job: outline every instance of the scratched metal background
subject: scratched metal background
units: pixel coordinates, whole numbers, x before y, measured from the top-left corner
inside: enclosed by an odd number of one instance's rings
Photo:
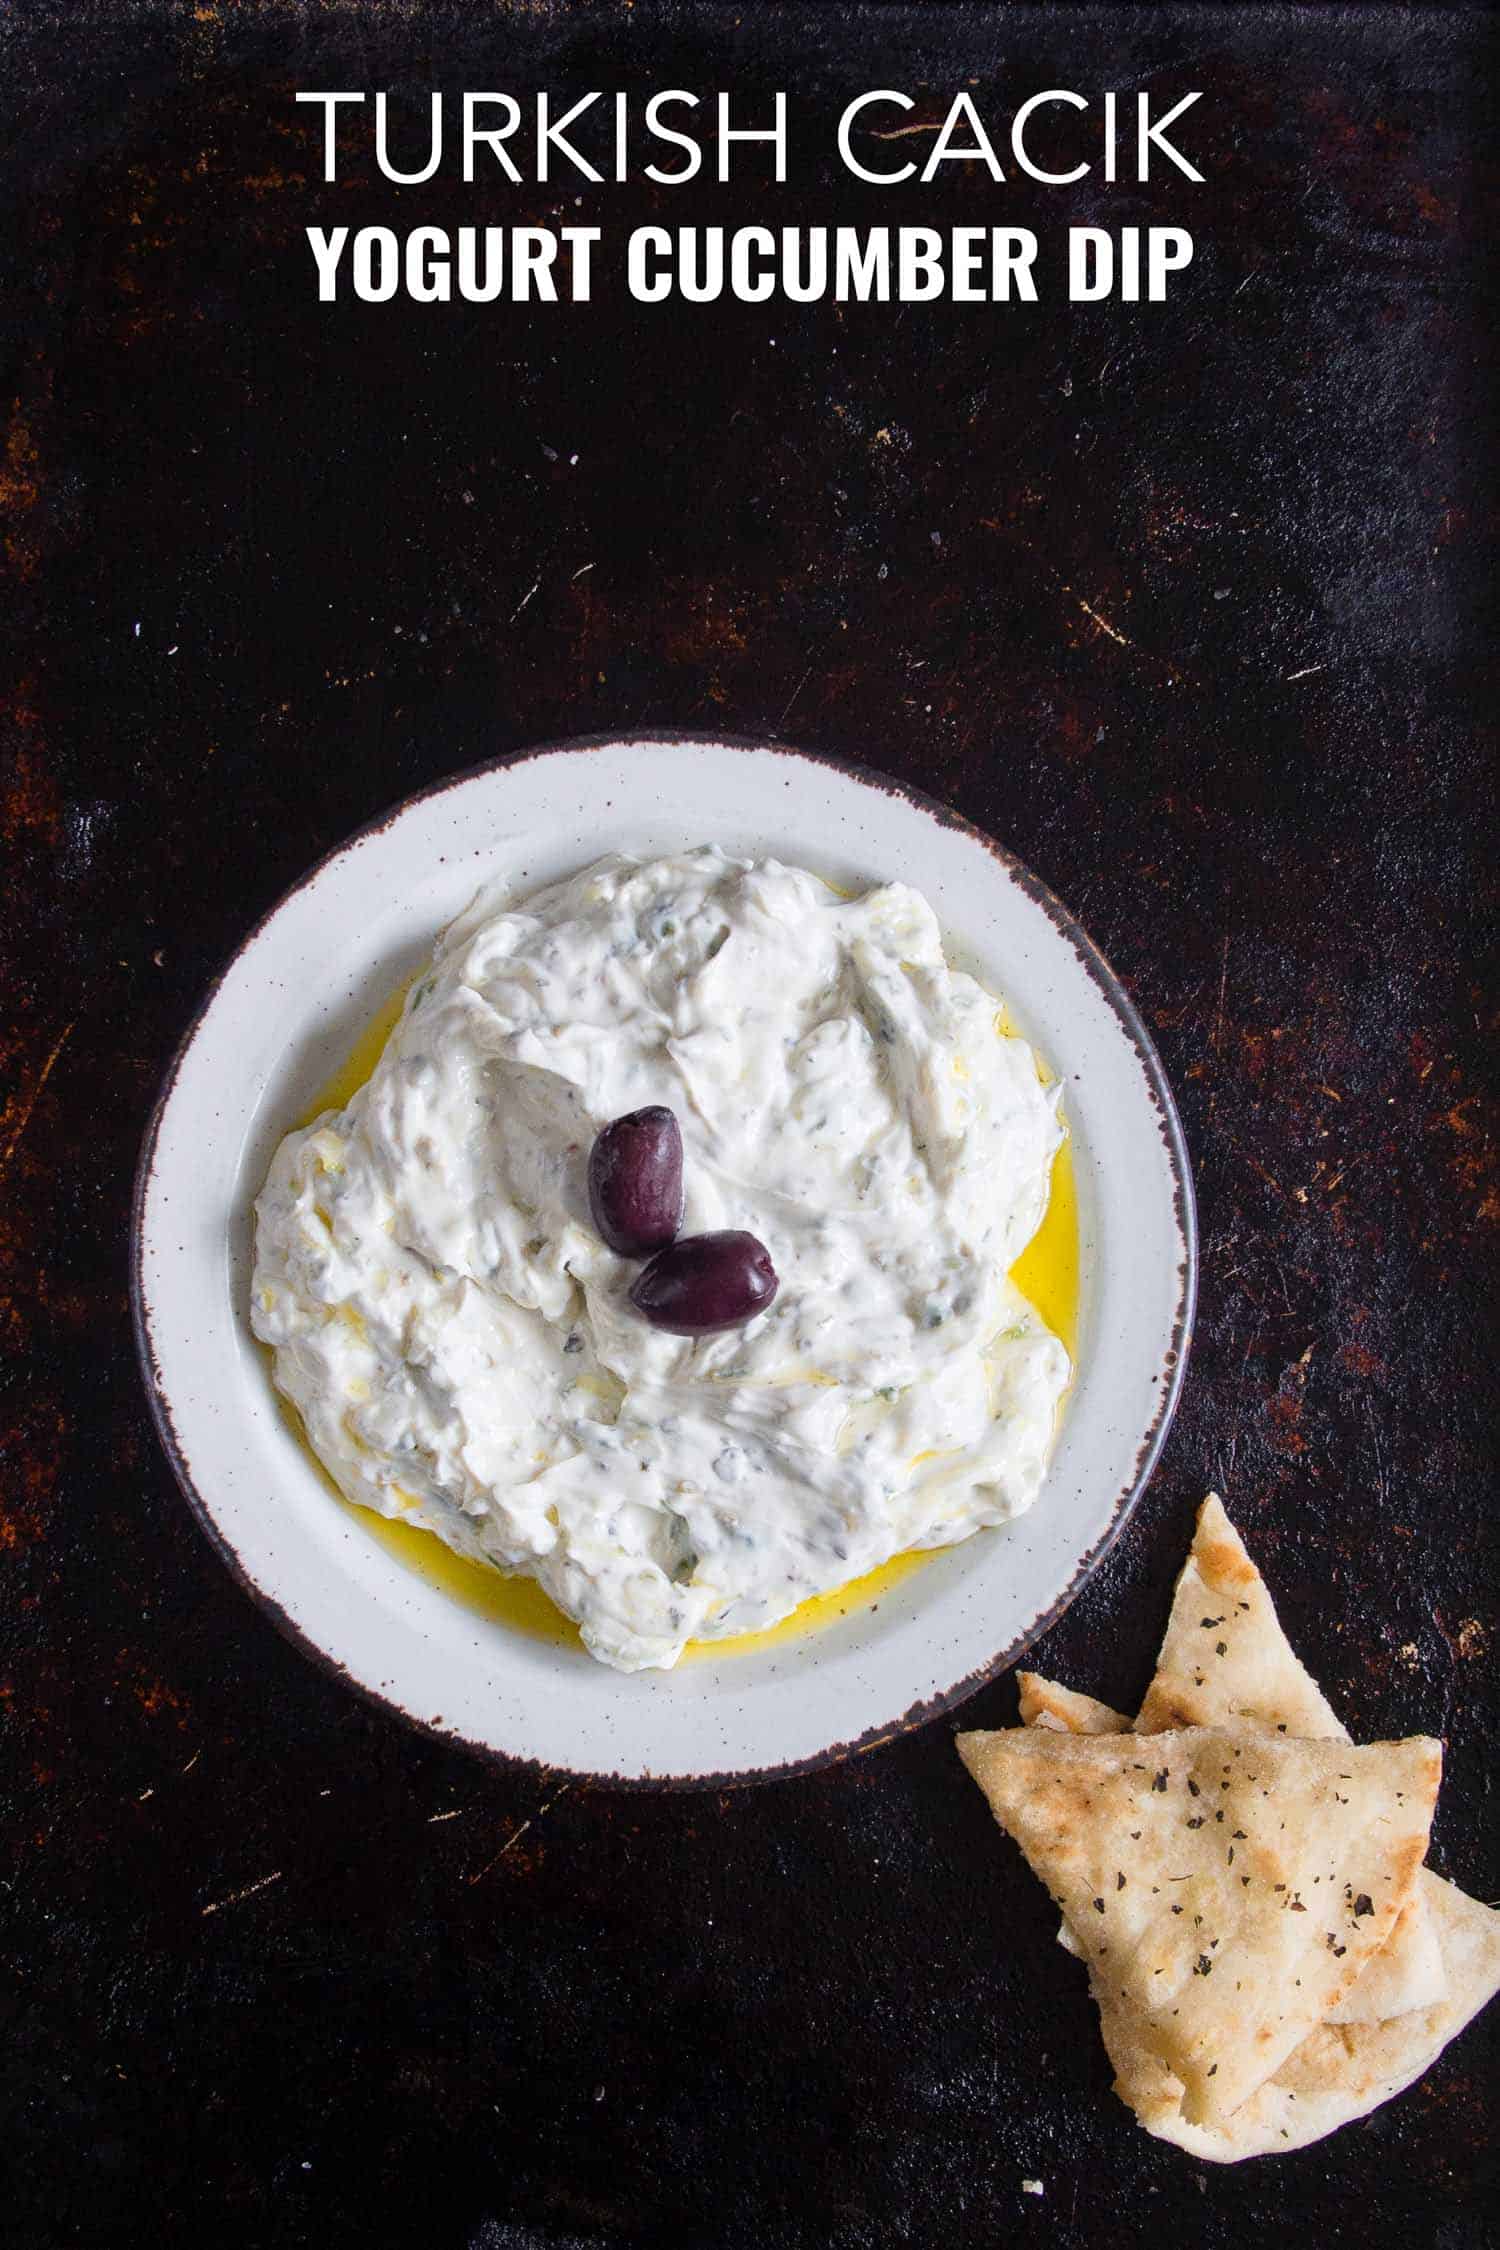
[[[1495,1322],[1486,1295],[1500,1220],[1482,938],[1496,926],[1485,722],[1496,513],[1490,437],[1495,46],[1484,16],[1428,10],[822,10],[124,6],[0,17],[6,610],[0,1300],[3,1376],[3,2233],[15,2244],[404,2245],[543,2250],[657,2242],[739,2250],[1049,2241],[1479,2246],[1492,2163],[1482,2091],[1500,2017],[1474,2028],[1416,2092],[1312,2152],[1225,2175],[1149,2142],[1114,2101],[1078,1969],[1053,1946],[1046,1899],[991,1827],[939,1724],[820,1777],[734,1795],[649,1799],[496,1776],[373,1711],[293,1652],[231,1585],[183,1507],[147,1424],[126,1321],[125,1221],[132,1162],[157,1077],[211,973],[284,884],[371,812],[451,767],[544,737],[656,723],[782,733],[922,783],[1004,838],[1083,916],[1143,1006],[1183,1102],[1202,1202],[1203,1308],[1182,1414],[1130,1534],[1038,1654],[1048,1671],[1126,1703],[1143,1687],[1196,1498],[1217,1483],[1266,1564],[1295,1641],[1360,1736],[1440,1729],[1450,1743],[1435,1862],[1491,1896]],[[348,184],[325,190],[295,86],[793,89],[794,181],[687,190],[390,189],[350,135]],[[1034,223],[1050,296],[1040,308],[647,310],[625,300],[609,250],[643,219]],[[819,155],[849,94],[884,84],[923,93],[918,124],[969,81],[992,116],[1034,87],[1205,89],[1184,137],[1210,182],[1052,192],[955,174],[926,192],[861,190]],[[319,309],[300,230],[308,220],[512,221],[562,212],[606,227],[598,300],[586,309]],[[1192,224],[1198,259],[1165,308],[1058,302],[1060,230],[1085,219]],[[998,1682],[965,1715],[1008,1723],[1015,1694]]]

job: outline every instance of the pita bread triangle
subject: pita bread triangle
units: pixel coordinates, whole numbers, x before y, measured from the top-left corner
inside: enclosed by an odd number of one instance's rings
[[[1171,1614],[1154,1675],[1135,1725],[1137,1733],[1204,1725],[1231,1728],[1238,1724],[1300,1738],[1348,1740],[1339,1719],[1288,1643],[1264,1581],[1214,1493],[1200,1506],[1193,1542],[1175,1588]]]
[[[1096,1699],[1023,1669],[1017,1673],[1022,1724],[1077,1734],[1119,1734],[1131,1731],[1129,1718]]]
[[[1150,2132],[1207,2161],[1228,2162],[1300,2148],[1367,2114],[1411,2085],[1500,1988],[1500,1914],[1425,1868],[1392,1936],[1365,1968],[1348,2000],[1330,2014],[1247,2101],[1217,2128],[1188,2126],[1181,2115],[1182,2086],[1151,2051],[1128,2013],[1097,1992],[1102,2031],[1121,2091]],[[1018,1674],[1023,1723],[1083,1733],[1127,1733],[1129,1720],[1100,1701],[1028,1672]],[[1355,2010],[1362,1997],[1397,1993],[1389,1969],[1418,1907],[1437,1962],[1431,1998],[1401,2006]],[[1058,1941],[1074,1955],[1082,1951],[1064,1920]]]
[[[1264,1581],[1215,1493],[1199,1509],[1193,1542],[1178,1581],[1156,1670],[1134,1729],[1146,1734],[1181,1726],[1245,1727],[1297,1737],[1349,1741],[1348,1733],[1289,1644]],[[1430,1877],[1425,1878],[1386,1945],[1333,2016],[1335,2021],[1374,2021],[1437,2002],[1445,1991],[1442,1958],[1424,1897]]]
[[[1392,1936],[1370,1962],[1349,1996],[1230,2117],[1215,2125],[1188,2125],[1182,2114],[1183,2088],[1154,2051],[1139,2017],[1105,1991],[1096,1990],[1105,2042],[1117,2073],[1117,2088],[1150,2131],[1204,2160],[1228,2162],[1303,2146],[1370,2112],[1416,2080],[1500,1988],[1500,1915],[1425,1868]],[[1163,1698],[1182,1695],[1182,1682],[1247,1702],[1263,1727],[1329,1707],[1287,1644],[1269,1597],[1215,1495],[1202,1507],[1189,1565],[1180,1576],[1160,1672],[1142,1716],[1151,1709],[1158,1684]],[[1195,1607],[1204,1596],[1250,1600],[1262,1626],[1259,1649],[1235,1648],[1236,1661],[1193,1681],[1192,1636]],[[1108,1705],[1031,1673],[1018,1674],[1023,1722],[1078,1733],[1127,1733],[1131,1722]],[[1225,1724],[1211,1691],[1199,1707],[1210,1721]],[[1064,1921],[1059,1939],[1070,1951],[1081,1951]],[[1214,1614],[1211,1600],[1197,1611],[1198,1624]]]
[[[1181,2085],[1181,2114],[1191,2125],[1216,2125],[1249,2098],[1347,1992],[1406,1904],[1423,1858],[1441,1769],[1441,1746],[1424,1738],[1362,1747],[1268,1736],[1241,1739],[1205,1728],[1168,1732],[1147,1745],[1134,1736],[1078,1736],[1024,1728],[960,1737],[958,1748],[993,1809],[1055,1897],[1083,1951],[1098,1995],[1118,2003],[1143,2046]]]
[[[1228,1728],[1237,1720],[1258,1730],[1349,1739],[1343,1727],[1287,1641],[1267,1588],[1216,1494],[1209,1494],[1199,1511],[1192,1548],[1179,1578],[1157,1668],[1134,1731],[1148,1733],[1170,1725],[1197,1724]],[[1425,1870],[1390,1939],[1329,2018],[1336,2022],[1379,2022],[1413,2009],[1433,2007],[1445,1992],[1445,1972],[1428,1896],[1442,1880]],[[1020,1674],[1022,1721],[1089,1733],[1129,1731],[1129,1721],[1103,1703],[1030,1673]],[[1065,1925],[1059,1942],[1074,1952]]]
[[[1446,1969],[1435,1918],[1440,1894],[1464,1895],[1424,1866],[1389,1939],[1368,1963],[1349,1995],[1324,2020],[1332,2024],[1381,2023],[1410,2010],[1428,2010],[1446,1995]],[[1027,1671],[1017,1673],[1022,1724],[1078,1734],[1124,1734],[1133,1731],[1126,1716],[1094,1698]],[[1064,1919],[1058,1927],[1058,1945],[1076,1956],[1082,1951]]]
[[[1147,2130],[1203,2160],[1225,2163],[1302,2147],[1373,2111],[1418,2079],[1500,1987],[1500,1914],[1434,1877],[1436,1888],[1428,1902],[1445,1974],[1446,1996],[1440,2002],[1381,2023],[1321,2024],[1233,2114],[1213,2124],[1190,2125],[1182,2112],[1182,2086],[1151,2050],[1132,2012],[1101,2000],[1101,2027],[1120,2090]]]

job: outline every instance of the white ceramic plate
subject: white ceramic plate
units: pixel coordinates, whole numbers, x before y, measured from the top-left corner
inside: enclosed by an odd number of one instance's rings
[[[446,781],[360,833],[324,860],[249,935],[209,995],[171,1067],[141,1154],[132,1261],[138,1337],[152,1410],[185,1494],[236,1575],[295,1639],[363,1689],[418,1722],[490,1754],[630,1783],[717,1783],[806,1769],[932,1716],[1011,1662],[1063,1608],[1121,1526],[1154,1461],[1176,1401],[1192,1318],[1197,1263],[1191,1185],[1178,1119],[1149,1038],[1105,961],[1044,887],[985,835],[885,778],[780,747],[654,736],[547,748]],[[1016,1023],[1064,1081],[1077,1178],[1080,1232],[1079,1367],[1044,1490],[1030,1514],[945,1553],[842,1621],[772,1647],[629,1676],[475,1614],[405,1566],[334,1501],[281,1415],[247,1321],[251,1206],[274,1148],[394,989],[422,964],[440,927],[496,875],[528,891],[616,848],[647,855],[706,841],[807,865],[844,886],[906,879],[934,903],[952,957],[1007,1000]]]

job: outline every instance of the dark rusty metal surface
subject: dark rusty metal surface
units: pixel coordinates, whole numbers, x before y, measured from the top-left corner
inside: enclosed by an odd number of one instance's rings
[[[832,1772],[741,1794],[649,1799],[494,1774],[369,1709],[284,1646],[208,1552],[151,1437],[128,1335],[125,1234],[130,1172],[158,1074],[215,967],[305,864],[391,799],[477,757],[557,735],[656,725],[783,733],[934,790],[1018,851],[1091,928],[1143,1009],[1184,1106],[1204,1224],[1203,1302],[1182,1412],[1131,1530],[1039,1652],[1045,1670],[1126,1703],[1143,1687],[1196,1498],[1216,1483],[1267,1568],[1293,1639],[1359,1736],[1440,1730],[1450,1746],[1434,1861],[1492,1897],[1494,1247],[1500,1216],[1492,1099],[1494,885],[1484,611],[1496,525],[1489,432],[1494,45],[1484,17],[1432,10],[863,11],[264,9],[15,10],[0,28],[7,130],[0,532],[6,562],[0,1164],[5,1969],[0,1987],[6,2239],[22,2243],[448,2244],[507,2250],[660,2242],[795,2250],[945,2242],[1482,2244],[1493,2170],[1483,2098],[1497,2034],[1482,2022],[1402,2100],[1313,2151],[1221,2174],[1146,2140],[1113,2099],[1078,1970],[1052,1945],[1048,1901],[993,1830],[939,1723]],[[1188,219],[1199,255],[1169,305],[653,311],[604,278],[587,308],[319,308],[299,234],[308,219],[392,218],[393,188],[322,189],[296,85],[789,88],[808,149],[860,87],[930,88],[917,122],[971,78],[997,114],[1036,86],[1198,86],[1203,190],[942,186],[873,196],[806,158],[785,190],[594,190],[598,223],[1017,221]],[[433,186],[418,215],[442,222],[546,217],[560,197]],[[1014,1716],[1004,1680],[968,1707],[980,1724]]]

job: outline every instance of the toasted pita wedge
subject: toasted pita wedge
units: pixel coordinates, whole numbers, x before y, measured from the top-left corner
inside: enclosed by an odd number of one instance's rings
[[[1149,2048],[1138,2017],[1104,1999],[1100,2024],[1120,2083],[1132,2087],[1132,2104],[1146,2129],[1203,2160],[1225,2163],[1302,2147],[1367,2114],[1414,2083],[1500,1987],[1500,1914],[1437,1877],[1429,1877],[1428,1907],[1442,1956],[1447,1996],[1439,2003],[1383,2023],[1316,2027],[1272,2077],[1231,2115],[1214,2125],[1189,2125],[1182,2112],[1182,2088]]]
[[[1215,1493],[1202,1502],[1189,1555],[1179,1577],[1157,1668],[1136,1723],[1138,1734],[1186,1726],[1247,1727],[1290,1736],[1348,1741],[1348,1734],[1286,1639],[1269,1592]],[[1346,1999],[1332,2012],[1335,2022],[1375,2021],[1436,2003],[1444,1993],[1443,1959],[1427,1911],[1423,1882],[1389,1940]]]
[[[1374,1955],[1348,1995],[1324,2020],[1333,2023],[1380,2022],[1409,2011],[1430,2009],[1444,1996],[1446,1981],[1444,1962],[1430,1908],[1429,1891],[1450,1889],[1426,1867],[1421,1872],[1411,1900],[1403,1910],[1387,1943]],[[1031,1672],[1019,1673],[1022,1724],[1081,1734],[1123,1734],[1131,1731],[1128,1719],[1108,1705]],[[1058,1927],[1058,1944],[1077,1957],[1082,1950],[1064,1919]]]
[[[1216,2124],[1246,2100],[1344,1996],[1409,1899],[1422,1861],[1441,1769],[1441,1746],[1424,1738],[1360,1748],[1270,1736],[1240,1739],[1205,1728],[1166,1733],[1147,1745],[1130,1736],[1077,1736],[1024,1728],[958,1737],[958,1748],[996,1813],[1053,1894],[1081,1944],[1097,1990],[1124,2005],[1151,2056],[1182,2084],[1182,2113],[1191,2125]]]
[[[1017,1673],[1022,1724],[1076,1734],[1115,1734],[1129,1731],[1130,1723],[1126,1717],[1096,1699],[1023,1669]]]
[[[1149,1733],[1192,1726],[1245,1727],[1307,1739],[1348,1739],[1335,1713],[1293,1652],[1280,1625],[1268,1589],[1214,1493],[1202,1502],[1191,1548],[1176,1585],[1171,1614],[1153,1678],[1136,1723],[1136,1732]]]

